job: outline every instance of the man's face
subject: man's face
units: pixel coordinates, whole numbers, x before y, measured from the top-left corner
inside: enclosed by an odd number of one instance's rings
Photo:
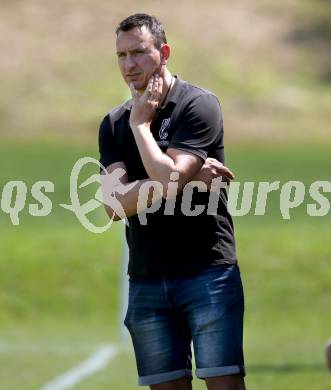
[[[119,68],[125,81],[128,85],[132,82],[136,90],[143,91],[146,87],[149,80],[154,73],[161,71],[161,54],[154,44],[154,39],[151,33],[143,26],[142,28],[136,27],[126,32],[120,31],[117,37],[116,44]]]

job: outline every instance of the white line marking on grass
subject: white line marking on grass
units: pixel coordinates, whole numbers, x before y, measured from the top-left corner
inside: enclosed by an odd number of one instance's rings
[[[63,390],[71,388],[83,380],[87,377],[104,368],[108,363],[111,360],[115,357],[118,352],[119,348],[113,345],[104,345],[91,355],[88,359],[52,381],[41,388],[41,390]]]
[[[51,344],[36,344],[38,343],[30,344],[26,343],[22,344],[23,343],[17,344],[0,342],[0,354],[16,354],[39,353],[46,353],[69,354],[86,353],[91,352],[94,346],[88,344],[84,345],[78,345],[74,344],[70,345],[66,344],[67,345]]]

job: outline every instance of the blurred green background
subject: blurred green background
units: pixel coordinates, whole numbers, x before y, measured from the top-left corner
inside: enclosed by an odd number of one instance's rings
[[[169,69],[190,82],[214,91],[220,99],[224,116],[227,165],[235,172],[237,181],[302,181],[306,186],[305,203],[290,212],[291,220],[283,220],[279,208],[279,191],[270,195],[265,216],[254,216],[254,207],[247,216],[235,218],[238,253],[246,295],[245,350],[247,369],[247,387],[252,390],[327,389],[331,388],[331,379],[325,367],[324,346],[331,333],[331,278],[330,211],[325,217],[308,217],[306,205],[313,202],[308,191],[310,183],[319,180],[330,180],[331,112],[331,4],[330,0],[272,2],[260,0],[208,1],[170,1],[166,3],[147,1],[65,1],[1,1],[0,17],[0,167],[0,192],[10,180],[23,180],[28,186],[28,195],[24,210],[19,215],[20,225],[13,226],[8,215],[0,210],[0,390],[38,389],[85,359],[100,345],[119,342],[120,284],[123,247],[123,225],[119,222],[104,234],[94,234],[83,228],[72,213],[60,207],[59,203],[70,203],[69,178],[72,167],[79,157],[89,156],[98,158],[97,137],[99,124],[104,115],[129,94],[117,68],[114,44],[114,29],[119,21],[133,12],[147,12],[158,16],[165,26],[172,51]],[[135,364],[130,343],[102,371],[77,384],[76,389],[137,389]],[[41,179],[54,182],[55,192],[47,194],[54,205],[51,214],[45,217],[30,217],[27,205],[35,202],[30,193],[32,185]],[[100,227],[108,221],[101,206],[89,216]],[[95,194],[97,183],[82,190],[84,200]],[[194,389],[204,389],[203,381],[194,380]],[[97,168],[90,165],[84,174],[88,177]]]

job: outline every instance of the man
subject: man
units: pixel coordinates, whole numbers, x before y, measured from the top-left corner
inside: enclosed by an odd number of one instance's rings
[[[236,390],[245,388],[243,378],[245,374],[242,348],[243,314],[244,309],[242,286],[236,259],[232,220],[227,210],[227,196],[224,187],[217,193],[217,209],[208,213],[207,205],[213,192],[213,180],[222,177],[228,182],[234,175],[224,166],[223,129],[220,107],[217,99],[212,93],[191,85],[170,73],[166,66],[171,52],[162,25],[156,18],[145,14],[135,14],[122,21],[116,31],[116,44],[119,68],[132,93],[132,99],[113,110],[101,123],[99,137],[100,161],[110,175],[120,169],[123,174],[119,184],[112,186],[111,191],[120,203],[128,221],[126,235],[129,247],[129,270],[130,281],[129,304],[125,322],[130,332],[135,352],[140,385],[147,385],[153,390],[192,390],[191,340],[193,343],[198,377],[204,379],[209,390]],[[146,199],[145,209],[152,209],[156,212],[145,212],[146,224],[140,217],[144,209],[139,202],[142,192]],[[106,211],[112,219],[118,220],[124,217],[108,204]]]

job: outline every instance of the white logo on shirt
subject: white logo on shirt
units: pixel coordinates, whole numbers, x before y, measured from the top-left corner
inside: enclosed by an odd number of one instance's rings
[[[165,140],[168,136],[169,135],[167,131],[166,133],[167,128],[170,126],[171,118],[167,118],[162,121],[161,126],[159,132],[159,137],[161,140]]]
[[[163,146],[167,146],[169,143],[169,141],[165,139],[167,138],[169,134],[166,130],[169,128],[171,120],[171,118],[166,118],[168,119],[163,119],[159,132],[159,135],[160,141],[156,142],[160,145]]]

